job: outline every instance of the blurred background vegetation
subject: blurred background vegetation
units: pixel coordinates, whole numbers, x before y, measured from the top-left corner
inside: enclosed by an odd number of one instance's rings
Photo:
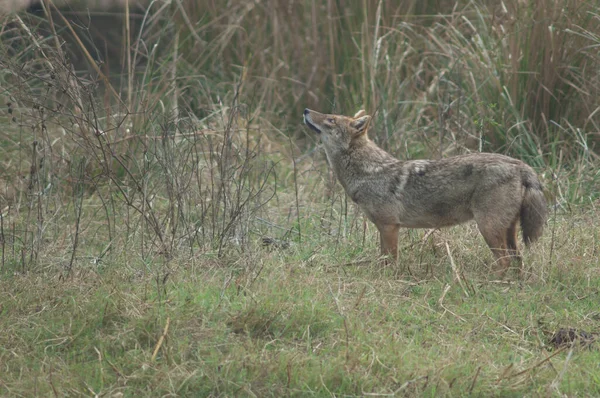
[[[54,28],[60,36],[60,46],[76,64],[75,72],[94,80],[99,79],[79,43],[100,66],[132,112],[151,109],[158,102],[199,113],[209,98],[227,98],[239,87],[240,101],[253,104],[260,114],[285,131],[297,133],[302,109],[307,106],[331,112],[352,113],[360,106],[378,114],[378,138],[397,144],[409,135],[441,138],[441,148],[424,148],[424,156],[457,145],[480,145],[480,149],[511,152],[533,158],[543,155],[546,161],[562,150],[564,156],[576,159],[584,148],[594,150],[599,143],[599,9],[596,1],[567,0],[559,1],[388,1],[372,0],[350,1],[257,1],[233,0],[224,2],[206,1],[152,2],[125,8],[127,2],[100,11],[87,9],[85,2],[61,8],[70,26],[54,15],[55,28],[50,27],[42,6],[24,17],[27,27],[49,40]],[[17,57],[20,62],[37,57],[25,32],[9,18],[5,20],[3,58]]]
[[[43,211],[55,200],[68,198],[77,216],[90,196],[101,202],[110,243],[116,238],[122,208],[133,211],[153,238],[159,253],[171,252],[173,242],[197,241],[200,229],[208,245],[221,251],[231,240],[245,239],[249,226],[269,199],[291,191],[296,210],[286,212],[300,226],[299,210],[314,192],[325,192],[321,198],[330,198],[335,188],[329,175],[311,173],[328,188],[297,182],[311,171],[326,169],[321,157],[312,156],[317,139],[300,124],[305,106],[325,112],[352,114],[362,107],[376,117],[371,137],[401,159],[448,156],[473,151],[494,151],[522,159],[539,169],[553,203],[563,208],[576,203],[597,203],[599,193],[598,148],[600,144],[600,5],[595,1],[570,0],[494,1],[275,0],[171,1],[52,4],[49,0],[2,17],[0,53],[0,204],[5,218],[12,211],[22,223],[25,236],[36,230],[37,237],[22,237],[27,253],[35,252],[31,245],[45,233]],[[152,198],[166,199],[156,207]]]

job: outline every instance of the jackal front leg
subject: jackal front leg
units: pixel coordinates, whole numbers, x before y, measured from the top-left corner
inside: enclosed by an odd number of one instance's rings
[[[399,225],[389,225],[377,225],[380,235],[381,252],[382,256],[388,256],[392,258],[393,262],[397,261],[398,252],[397,254],[398,246],[398,239]]]

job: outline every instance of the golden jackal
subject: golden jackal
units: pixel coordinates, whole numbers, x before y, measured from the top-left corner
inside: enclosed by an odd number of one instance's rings
[[[305,124],[317,133],[322,139],[328,161],[346,192],[376,226],[380,233],[381,252],[396,259],[399,227],[420,228],[436,228],[454,225],[475,219],[478,227],[497,260],[496,273],[502,276],[509,267],[511,258],[520,260],[517,241],[517,224],[520,219],[525,244],[529,244],[541,236],[547,215],[547,208],[540,181],[531,167],[519,160],[504,155],[485,153],[476,153],[439,160],[424,160],[402,161],[396,159],[372,142],[367,135],[370,117],[360,110],[354,117],[319,113],[305,108],[304,115]]]

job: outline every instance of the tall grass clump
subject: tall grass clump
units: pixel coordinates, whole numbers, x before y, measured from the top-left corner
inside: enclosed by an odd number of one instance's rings
[[[276,2],[259,4],[235,1],[224,4],[186,4],[175,13],[183,21],[198,21],[194,28],[181,21],[180,39],[188,62],[212,81],[230,80],[241,73],[244,80],[251,83],[263,113],[290,135],[296,132],[302,109],[307,106],[327,111],[351,114],[363,107],[377,115],[374,136],[384,147],[404,157],[437,157],[472,151],[495,151],[518,157],[537,167],[574,179],[583,189],[585,197],[596,197],[593,187],[598,187],[598,176],[590,171],[598,159],[599,95],[600,83],[598,45],[599,7],[594,1],[472,2],[367,1],[358,2],[295,2],[285,6]],[[570,195],[568,200],[578,200],[579,195]]]
[[[518,152],[530,158],[540,158],[551,153],[553,144],[562,143],[569,154],[576,158],[581,144],[597,145],[597,139],[590,133],[577,134],[573,129],[593,132],[598,127],[598,53],[598,4],[592,1],[476,2],[399,2],[374,0],[358,2],[295,2],[285,6],[278,3],[256,4],[239,1],[209,4],[189,3],[175,13],[183,20],[198,21],[194,32],[186,31],[189,25],[180,23],[187,60],[215,80],[230,80],[239,70],[259,88],[261,108],[288,122],[297,119],[303,107],[309,104],[326,110],[350,113],[363,106],[380,115],[380,133],[383,139],[398,142],[401,135],[431,139],[444,149],[456,143],[470,147]]]

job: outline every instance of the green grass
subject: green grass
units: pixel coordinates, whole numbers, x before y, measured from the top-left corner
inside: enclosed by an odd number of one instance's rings
[[[0,358],[3,368],[0,386],[1,395],[98,395],[157,396],[255,395],[260,396],[361,396],[365,394],[393,394],[415,396],[510,396],[599,395],[599,347],[557,349],[549,344],[553,331],[570,327],[596,333],[599,326],[600,269],[597,263],[597,228],[592,221],[599,214],[590,212],[582,216],[561,217],[549,226],[556,229],[553,243],[550,232],[525,256],[526,276],[511,275],[512,283],[489,280],[486,271],[492,256],[472,225],[442,231],[423,244],[407,234],[401,238],[404,244],[417,243],[402,253],[400,263],[411,264],[410,270],[370,262],[344,264],[345,258],[374,259],[376,250],[374,233],[368,231],[362,255],[351,249],[363,237],[357,232],[342,240],[307,229],[302,245],[271,251],[253,246],[247,254],[230,254],[218,261],[199,254],[195,259],[176,258],[167,267],[157,266],[151,269],[125,253],[107,259],[100,269],[80,262],[75,273],[61,280],[56,272],[4,273],[0,287],[1,318]],[[445,247],[446,242],[461,273],[463,285],[457,283]],[[168,322],[165,338],[153,359],[153,354]]]

